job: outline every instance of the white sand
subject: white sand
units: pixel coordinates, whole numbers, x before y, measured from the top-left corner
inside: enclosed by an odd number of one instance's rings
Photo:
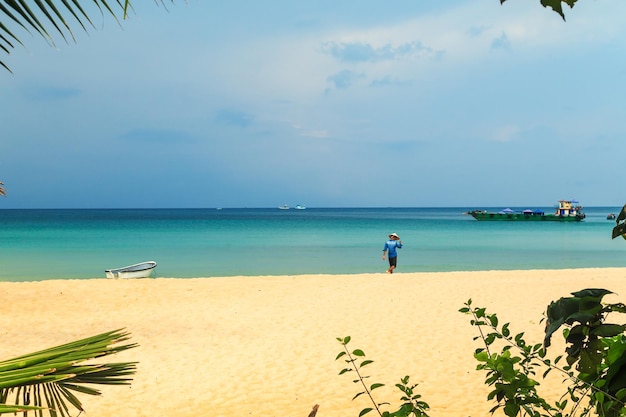
[[[360,348],[375,362],[364,369],[371,377],[367,383],[382,382],[388,386],[374,392],[378,401],[398,404],[400,395],[393,385],[406,375],[419,384],[418,391],[431,406],[431,417],[489,416],[484,375],[474,370],[475,331],[469,324],[469,317],[457,312],[470,297],[475,305],[496,313],[502,322],[510,322],[513,332],[525,331],[527,342],[540,343],[543,339],[542,317],[548,302],[585,288],[606,288],[619,294],[605,297],[609,302],[626,301],[626,269],[597,269],[424,273],[234,277],[223,278],[116,280],[65,280],[19,283],[0,283],[2,325],[0,359],[8,358],[118,328],[126,328],[140,346],[109,359],[113,361],[139,361],[138,371],[131,387],[104,387],[102,397],[81,396],[88,416],[214,416],[281,416],[306,417],[316,403],[320,405],[317,417],[357,417],[360,410],[368,406],[365,396],[350,400],[361,388],[351,382],[351,376],[337,374],[344,364],[334,359],[342,349],[335,337],[352,336],[351,349]]]

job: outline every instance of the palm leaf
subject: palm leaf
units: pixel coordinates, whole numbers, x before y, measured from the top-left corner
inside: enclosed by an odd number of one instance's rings
[[[0,362],[0,413],[11,412],[20,412],[36,409],[42,411],[47,410],[51,416],[69,416],[70,409],[69,405],[82,412],[82,405],[74,393],[101,395],[101,391],[90,385],[127,385],[131,383],[132,377],[136,370],[136,362],[124,362],[100,364],[91,362],[91,360],[121,352],[139,346],[134,343],[123,344],[131,337],[123,328],[94,336]],[[15,405],[7,404],[10,398]]]
[[[19,38],[9,26],[9,21],[18,29],[22,29],[29,33],[36,33],[43,37],[49,44],[54,45],[54,41],[50,32],[57,33],[66,43],[70,37],[74,42],[75,40],[72,29],[73,24],[78,25],[83,31],[87,31],[87,27],[95,27],[89,15],[81,5],[90,2],[77,0],[0,0],[0,49],[9,55],[15,44],[24,45]],[[118,14],[122,14],[121,18],[126,19],[128,10],[132,8],[130,0],[91,0],[103,16],[105,10],[119,23]],[[0,66],[10,71],[9,67],[0,59]],[[155,3],[164,5],[164,0],[154,0]],[[71,16],[73,20],[67,20]]]
[[[0,414],[11,413],[22,413],[26,412],[30,410],[40,410],[40,407],[28,406],[9,406],[0,404]]]

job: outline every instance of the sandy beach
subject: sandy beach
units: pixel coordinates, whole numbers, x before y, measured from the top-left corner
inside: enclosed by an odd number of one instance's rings
[[[101,417],[118,416],[182,417],[202,415],[219,416],[279,416],[306,417],[315,404],[319,404],[318,417],[356,417],[368,404],[364,396],[352,401],[359,388],[348,375],[337,375],[344,363],[334,360],[342,348],[335,338],[351,335],[351,349],[360,348],[375,362],[366,368],[370,383],[383,382],[387,387],[374,391],[378,401],[398,404],[400,395],[394,384],[407,374],[430,407],[431,417],[490,416],[483,374],[474,370],[475,331],[469,324],[469,317],[457,312],[470,297],[474,304],[497,314],[502,322],[510,322],[513,333],[524,331],[527,341],[539,344],[543,339],[542,317],[549,302],[584,288],[606,288],[618,294],[605,297],[610,302],[626,301],[626,270],[619,268],[595,269],[334,275],[308,275],[178,279],[164,278],[133,280],[64,280],[0,284],[3,342],[0,346],[1,360],[117,328],[126,328],[140,346],[110,359],[114,361],[139,361],[138,369],[131,387],[104,387],[102,397],[81,396],[88,415]],[[544,389],[561,391],[547,383]]]

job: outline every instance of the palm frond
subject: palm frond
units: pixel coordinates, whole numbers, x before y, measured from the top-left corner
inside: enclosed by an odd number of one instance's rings
[[[18,29],[24,30],[28,33],[36,33],[45,39],[49,44],[54,45],[54,39],[50,32],[58,34],[64,41],[68,42],[68,38],[75,40],[71,25],[78,25],[83,31],[87,31],[87,27],[94,27],[90,14],[82,5],[87,3],[95,5],[99,13],[103,16],[107,11],[119,24],[119,17],[125,20],[132,7],[130,0],[93,0],[89,1],[71,0],[0,0],[0,50],[9,55],[15,44],[24,45],[15,33],[15,29],[10,29],[9,23],[11,23]],[[0,65],[10,72],[10,68],[0,59]],[[164,0],[154,0],[155,3],[164,5]],[[67,20],[71,16],[73,20]]]
[[[101,391],[90,385],[129,385],[132,380],[131,376],[136,372],[136,362],[123,362],[102,364],[87,362],[98,358],[118,353],[139,346],[134,343],[123,344],[131,337],[123,328],[94,336],[0,362],[0,413],[11,412],[19,412],[35,409],[48,411],[51,416],[69,416],[70,405],[80,411],[84,411],[80,402],[73,392],[92,395],[101,395]],[[11,400],[15,405],[6,404]]]

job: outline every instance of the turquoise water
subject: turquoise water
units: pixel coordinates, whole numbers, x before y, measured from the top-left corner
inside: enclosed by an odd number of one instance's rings
[[[354,273],[385,272],[387,265],[381,258],[382,248],[388,234],[394,231],[401,236],[404,246],[399,253],[398,272],[577,268],[588,267],[626,267],[626,242],[622,239],[611,240],[610,235],[615,222],[606,220],[607,212],[618,213],[621,208],[609,207],[586,208],[587,219],[580,223],[504,222],[479,222],[464,213],[473,208],[384,208],[280,210],[276,209],[222,209],[36,210],[0,210],[0,281],[102,278],[105,270],[152,259],[158,262],[156,276],[178,278],[247,275],[288,275],[312,273]],[[547,212],[553,211],[551,207],[537,207]]]

